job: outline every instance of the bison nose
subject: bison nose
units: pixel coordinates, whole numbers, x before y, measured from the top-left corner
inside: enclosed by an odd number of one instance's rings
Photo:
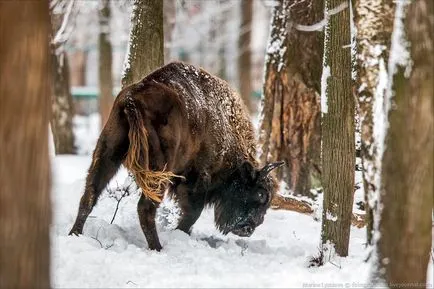
[[[255,229],[255,227],[249,224],[243,224],[238,226],[230,232],[241,237],[247,237],[251,236]]]
[[[242,227],[241,230],[244,236],[250,236],[253,232],[254,229],[249,225],[246,225]]]

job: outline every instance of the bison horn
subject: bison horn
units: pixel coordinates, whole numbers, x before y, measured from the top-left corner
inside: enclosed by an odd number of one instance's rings
[[[278,162],[270,163],[264,166],[260,171],[260,177],[264,177],[268,176],[269,173],[273,170],[284,165],[285,163],[284,161],[280,161]]]

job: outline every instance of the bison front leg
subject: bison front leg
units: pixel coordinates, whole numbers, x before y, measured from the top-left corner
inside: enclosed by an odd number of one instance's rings
[[[162,249],[157,232],[156,227],[155,221],[156,211],[160,203],[156,203],[146,197],[142,194],[139,200],[137,209],[140,223],[142,229],[146,238],[148,245],[149,249],[154,250],[160,251]]]
[[[180,208],[182,212],[180,220],[178,224],[177,229],[181,230],[188,234],[191,232],[191,228],[200,216],[202,211],[204,207],[205,199],[205,193],[198,191],[196,187],[190,185],[181,184],[176,188],[176,192]]]

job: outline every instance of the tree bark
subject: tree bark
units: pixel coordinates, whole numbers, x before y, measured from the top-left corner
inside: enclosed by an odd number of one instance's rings
[[[432,82],[434,78],[434,50],[433,46],[434,24],[434,3],[429,0],[417,0],[404,7],[404,30],[410,45],[410,59],[406,67],[399,65],[393,78],[393,105],[388,115],[389,125],[385,141],[385,148],[382,163],[381,182],[381,198],[382,208],[380,223],[380,237],[378,245],[380,277],[391,287],[397,287],[398,283],[401,287],[426,288],[427,267],[430,255],[431,241],[431,229],[433,194],[433,163],[432,159],[434,142],[433,98],[434,90]]]
[[[52,95],[51,100],[52,106],[51,123],[51,127],[53,134],[56,154],[75,154],[75,149],[72,118],[74,113],[72,98],[70,90],[70,83],[69,66],[67,54],[64,48],[64,42],[54,43],[54,39],[57,32],[60,28],[66,13],[58,14],[54,14],[54,9],[53,7],[50,14],[52,26],[51,41],[51,61],[52,85]],[[55,5],[61,5],[63,10],[67,8],[64,7],[67,2],[60,2]]]
[[[52,110],[51,125],[54,141],[56,154],[74,154],[75,150],[73,128],[72,117],[73,119],[73,108],[72,99],[69,82],[69,67],[67,55],[62,46],[56,48],[53,44],[51,50],[51,66],[53,82],[52,83],[52,91],[51,104]]]
[[[0,34],[2,38],[0,42],[0,148],[1,152],[0,175],[0,288],[50,288],[49,269],[50,259],[49,252],[50,194],[50,173],[48,151],[48,129],[50,112],[49,67],[49,42],[50,22],[48,1],[0,1]]]
[[[378,161],[377,150],[373,135],[373,106],[374,100],[378,94],[384,94],[383,88],[378,84],[382,73],[387,73],[387,63],[389,56],[389,52],[393,27],[394,11],[394,4],[392,0],[353,0],[354,4],[357,47],[357,93],[359,114],[361,121],[361,156],[363,167],[362,173],[365,196],[365,205],[367,224],[367,238],[368,244],[372,245],[373,219],[373,211],[376,210],[376,200],[378,182],[375,178],[378,173],[377,163]]]
[[[99,85],[100,97],[99,101],[101,120],[101,125],[103,128],[109,116],[113,102],[113,88],[112,65],[112,46],[110,40],[110,20],[111,16],[110,5],[110,0],[101,0],[99,14],[99,24],[100,28],[99,35]]]
[[[71,86],[85,86],[86,84],[86,77],[87,55],[87,51],[81,50],[77,47],[78,50],[70,54],[71,59],[71,63],[70,67],[71,75],[70,79],[71,81]]]
[[[132,20],[132,27],[130,37],[129,53],[122,81],[123,87],[138,81],[157,68],[164,64],[164,53],[163,12],[163,1],[159,0],[135,0],[134,4]]]
[[[287,163],[278,173],[279,179],[286,182],[290,191],[296,194],[310,196],[312,173],[319,171],[320,163],[320,120],[319,116],[320,106],[319,96],[322,65],[323,43],[323,33],[317,31],[309,32],[296,30],[296,24],[310,25],[319,22],[323,17],[323,1],[306,1],[282,0],[279,6],[274,9],[270,40],[268,47],[263,101],[263,105],[260,141],[262,148],[260,156],[262,162],[278,160],[283,160]]]
[[[168,63],[170,61],[171,57],[171,48],[172,44],[173,32],[175,28],[176,18],[176,1],[170,0],[164,0],[164,5],[163,3],[164,9],[164,25],[164,59],[165,59],[164,63]]]
[[[350,12],[348,8],[330,17],[325,29],[324,67],[323,78],[326,82],[325,101],[322,110],[322,180],[324,191],[322,233],[323,255],[333,257],[335,252],[338,256],[344,257],[348,255],[348,250],[354,189],[355,157],[355,126],[354,122],[355,110],[355,104],[352,92],[351,63],[351,50],[349,46],[351,42],[350,29]],[[343,2],[339,0],[326,0],[325,9],[328,11],[339,6]]]
[[[250,113],[254,112],[253,111],[251,98],[252,88],[252,78],[251,73],[252,67],[251,54],[251,33],[252,27],[253,5],[253,0],[242,0],[241,3],[241,19],[238,46],[239,55],[238,60],[238,76],[239,80],[240,92],[242,98]]]

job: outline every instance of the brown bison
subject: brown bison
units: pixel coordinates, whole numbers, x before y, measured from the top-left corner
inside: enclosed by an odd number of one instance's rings
[[[256,227],[261,224],[274,192],[274,184],[269,174],[271,170],[283,164],[282,162],[269,164],[260,169],[255,159],[256,150],[253,130],[244,105],[238,95],[230,88],[226,82],[206,72],[191,65],[175,62],[156,70],[140,81],[125,88],[117,96],[108,120],[99,138],[87,176],[84,194],[81,199],[78,214],[70,234],[81,234],[86,220],[101,192],[122,164],[134,175],[135,180],[142,192],[137,208],[140,223],[150,249],[161,250],[155,224],[155,214],[163,193],[167,189],[178,202],[182,212],[178,228],[188,233],[206,204],[214,206],[216,227],[224,234],[231,232],[240,236],[250,236]]]

